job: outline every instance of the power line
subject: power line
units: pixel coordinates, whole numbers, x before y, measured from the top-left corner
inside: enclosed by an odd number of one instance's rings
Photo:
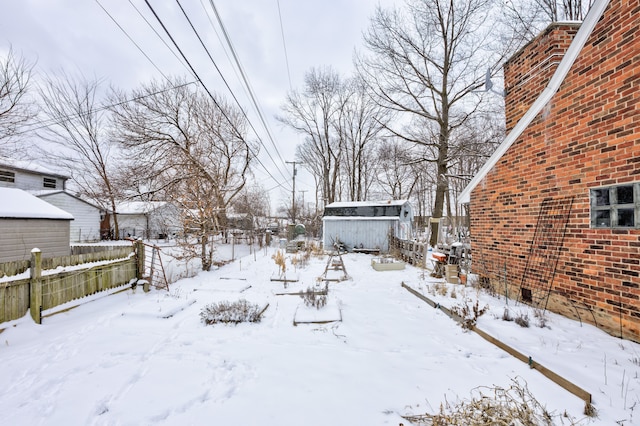
[[[184,53],[168,30],[161,19],[151,5],[148,0],[144,1],[165,32],[197,79],[197,80],[212,100],[221,113],[229,123],[239,139],[244,142],[250,151],[250,146],[243,137],[235,125],[228,116],[224,110],[206,86]],[[254,157],[276,183],[278,183],[278,181],[268,170],[255,153],[254,152]]]
[[[131,6],[135,9],[138,14],[145,22],[167,48],[184,68],[188,71],[190,70],[188,68],[176,53],[169,45],[163,37],[159,34],[155,28],[144,15],[135,5],[132,0],[128,0]]]
[[[246,119],[261,145],[265,148],[267,154],[282,176],[286,179],[286,178],[280,169],[269,151],[266,148],[260,136],[247,115],[241,105],[227,81],[202,39],[179,0],[176,1],[182,12],[185,18],[188,22],[192,30],[198,39],[201,45],[223,81],[240,110]],[[252,97],[255,104],[255,98]],[[265,126],[264,119],[262,119]]]
[[[97,108],[92,108],[85,112],[66,115],[60,118],[60,119],[67,120],[78,117],[78,118],[109,109],[116,106],[153,96],[172,90],[180,88],[195,83],[195,81],[184,83],[161,90],[127,99],[116,103],[104,105]],[[32,125],[36,127],[28,128],[25,130],[15,133],[15,135],[21,135],[39,130],[50,126],[56,124],[59,120],[58,118],[54,119],[53,118],[48,120],[40,120]]]
[[[145,57],[156,69],[166,80],[170,80],[168,78],[162,71],[155,63],[146,53],[132,38],[127,32],[117,21],[105,8],[100,2],[99,0],[95,0],[100,7],[123,33]]]
[[[232,59],[230,56],[220,35],[213,22],[209,11],[205,5],[204,0],[200,0],[200,4],[207,17],[207,19],[217,38],[221,46],[226,57],[231,64]],[[238,72],[235,67],[231,67],[237,79],[240,80],[241,78]],[[247,96],[249,96],[246,87],[242,86],[243,90]]]
[[[135,9],[138,14],[145,22],[162,42],[167,48],[176,58],[181,65],[196,78],[201,81],[197,75],[198,74],[194,74],[194,70],[189,68],[180,58],[176,53],[167,43],[161,35],[160,35],[149,21],[133,3],[129,0],[130,5]],[[162,71],[151,59],[137,43],[133,39],[121,25],[117,21],[106,9],[99,1],[100,0],[95,0],[102,9],[111,19],[118,27],[127,37],[138,49],[154,66],[159,72],[167,81],[171,81]],[[277,180],[274,176],[273,177],[255,154],[256,160],[260,163],[265,170],[274,180],[278,186],[283,187],[284,185]],[[271,156],[267,150],[267,153],[271,158],[272,161],[283,177],[287,179],[282,172],[277,166],[276,162]],[[244,115],[244,111],[237,100],[234,95],[235,100]],[[164,26],[161,21],[159,21],[167,33],[170,38],[172,38],[170,34],[169,34]],[[245,114],[245,117],[253,129],[253,125]],[[179,2],[178,3],[186,17],[186,14],[183,9]],[[158,20],[157,16],[151,7],[153,13]],[[233,94],[227,83],[227,86],[232,94]],[[42,126],[37,128],[39,129],[47,126]],[[196,31],[196,35],[198,36],[199,40],[200,38]],[[171,39],[176,45],[175,40]],[[187,18],[190,24],[191,23],[188,17]],[[261,145],[265,145],[260,141]],[[195,32],[195,28],[191,25],[194,30]],[[179,50],[178,46],[175,47]],[[254,132],[257,134],[254,128]],[[222,75],[218,69],[221,76]],[[250,146],[247,144],[248,148]],[[183,59],[186,61],[186,58]],[[205,90],[207,89],[205,86]]]
[[[234,48],[229,35],[220,16],[213,0],[209,0],[210,3],[220,27],[234,59],[236,65],[249,92],[252,101],[258,115],[277,154],[281,162],[285,163],[276,144],[272,136],[261,109],[253,92],[253,90]]]
[[[291,76],[287,50],[283,25],[280,5],[280,1],[277,0],[277,6],[281,32],[283,48],[285,57],[285,60],[288,78],[289,88],[292,92],[293,91],[291,79]]]

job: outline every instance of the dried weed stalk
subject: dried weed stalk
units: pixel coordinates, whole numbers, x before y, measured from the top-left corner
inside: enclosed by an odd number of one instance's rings
[[[319,310],[325,306],[327,302],[326,292],[317,293],[313,288],[309,287],[306,291],[302,293],[300,297],[303,299],[304,304],[308,307],[314,307]]]
[[[214,303],[207,305],[201,310],[200,315],[202,322],[207,325],[219,323],[227,323],[236,324],[244,322],[260,322],[261,316],[261,311],[259,305],[251,304],[246,300],[242,299],[234,302],[222,301],[218,303]]]
[[[477,324],[477,319],[486,313],[489,309],[489,305],[486,305],[480,309],[478,298],[473,302],[468,298],[465,299],[451,308],[451,312],[461,318],[461,325],[463,329],[468,330],[472,329]]]
[[[499,386],[489,387],[478,387],[472,391],[470,400],[464,400],[454,403],[445,402],[440,405],[439,413],[405,416],[402,417],[414,424],[440,426],[463,426],[472,425],[476,426],[505,425],[539,426],[568,425],[578,425],[577,420],[566,413],[556,414],[549,412],[531,393],[527,387],[526,382],[512,379],[512,385],[507,388],[503,388]]]

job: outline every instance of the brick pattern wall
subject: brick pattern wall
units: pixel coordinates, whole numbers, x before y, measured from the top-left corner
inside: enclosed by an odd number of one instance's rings
[[[593,323],[615,335],[640,341],[640,229],[595,229],[590,226],[589,188],[635,182],[640,182],[640,28],[637,24],[640,13],[640,0],[612,0],[558,92],[528,128],[473,191],[470,206],[472,242],[476,272],[498,279],[501,287],[504,271],[513,296],[517,294],[542,199],[575,196],[566,236],[564,249],[559,260],[548,308],[555,311]],[[543,55],[547,48],[541,43],[532,43],[527,47],[538,51],[520,53],[529,56]],[[523,73],[513,74],[505,72],[508,86]],[[512,120],[521,113],[515,107],[508,110]]]
[[[504,64],[505,85],[505,105],[506,127],[507,132],[511,130],[520,118],[524,115],[531,105],[546,86],[553,75],[579,28],[580,23],[566,23],[562,24],[552,24],[535,39],[528,44]]]

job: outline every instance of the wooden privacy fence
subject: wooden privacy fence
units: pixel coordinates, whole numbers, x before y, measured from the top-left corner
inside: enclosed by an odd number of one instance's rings
[[[66,256],[42,259],[42,270],[54,269],[60,266],[67,267],[93,262],[108,260],[121,259],[129,256],[136,248],[132,245],[124,246],[121,245],[117,246],[71,246],[71,255]],[[17,275],[29,270],[31,260],[16,261],[0,263],[0,277]]]
[[[135,250],[126,246],[119,249],[54,258],[41,259],[41,251],[36,249],[32,251],[30,260],[0,265],[0,270],[5,272],[14,271],[11,275],[19,275],[13,279],[9,277],[0,278],[0,323],[20,318],[29,310],[36,323],[41,323],[42,311],[55,307],[67,302],[129,283],[133,279],[140,278],[140,261],[144,263],[144,250]],[[135,254],[141,253],[142,259]],[[66,267],[66,270],[58,267]],[[28,268],[29,273],[25,274]]]

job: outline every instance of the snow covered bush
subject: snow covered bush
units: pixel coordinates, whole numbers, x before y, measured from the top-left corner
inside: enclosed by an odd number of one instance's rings
[[[261,316],[261,311],[259,306],[242,299],[235,302],[224,301],[210,304],[204,307],[200,313],[201,321],[207,325],[219,323],[230,323],[237,324],[243,322],[260,322]]]

